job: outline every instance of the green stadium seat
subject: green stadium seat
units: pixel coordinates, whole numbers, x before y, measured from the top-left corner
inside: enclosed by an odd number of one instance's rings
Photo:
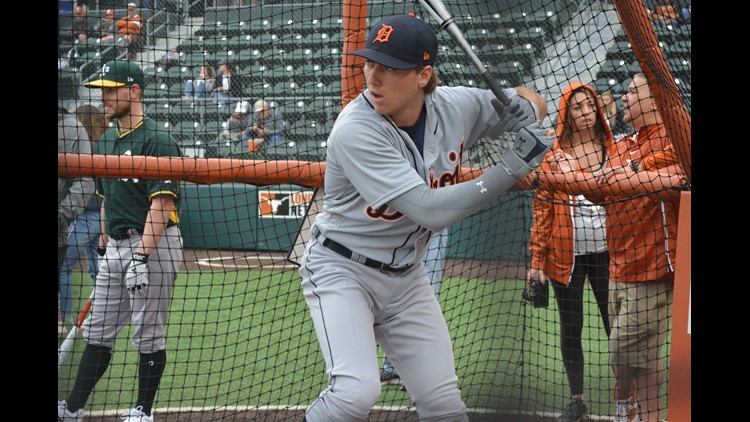
[[[204,50],[213,53],[225,51],[229,50],[229,38],[225,35],[204,39]]]
[[[522,62],[518,61],[508,61],[504,62],[497,62],[487,66],[489,73],[494,76],[499,86],[515,86],[522,85],[524,81],[524,76],[528,74],[529,70],[525,68]]]
[[[281,65],[277,65],[271,68],[266,72],[264,74],[264,80],[271,82],[273,84],[284,81],[294,80],[296,75],[295,66],[291,64],[283,64]]]
[[[634,52],[628,40],[624,41],[615,41],[609,48],[607,52],[607,59],[617,59],[624,60],[628,62],[631,62],[636,60]]]
[[[301,41],[298,45],[300,48],[304,47],[313,49],[316,49],[333,44],[332,37],[329,33],[325,32],[314,32],[303,37]]]
[[[170,112],[173,105],[169,102],[153,102],[146,110],[146,114],[153,119],[160,122],[169,121]],[[149,98],[154,98],[153,96],[149,97],[147,92],[149,88],[147,87],[144,91],[144,97]]]
[[[341,106],[341,101],[340,97],[314,97],[308,105],[308,115],[311,120],[325,122],[334,120],[340,112]]]
[[[494,36],[494,32],[493,28],[489,27],[469,27],[463,31],[465,39],[470,43],[478,43],[483,44],[489,42]]]
[[[320,79],[324,81],[329,82],[337,79],[340,80],[341,76],[341,66],[338,64],[331,65],[322,66],[322,67],[319,73]],[[315,67],[319,65],[318,63],[315,63]],[[440,55],[437,56],[440,57]]]
[[[328,65],[340,64],[342,51],[340,46],[325,46],[321,48],[314,50],[311,60],[314,62],[319,64],[324,67]]]
[[[296,65],[301,65],[312,61],[314,50],[308,47],[304,47],[302,48],[297,48],[286,52],[283,59],[285,63],[290,63]]]
[[[232,50],[237,51],[245,49],[250,48],[255,45],[255,37],[250,34],[242,34],[244,35],[239,35],[228,38],[227,43],[228,49]]]
[[[234,105],[230,105],[219,103],[210,100],[206,102],[203,113],[203,118],[205,119],[207,127],[209,122],[213,120],[218,121],[224,121],[229,118],[230,115],[234,108]]]
[[[283,143],[267,146],[262,146],[258,152],[259,155],[265,159],[270,160],[287,160],[296,159],[298,152],[296,142],[283,142]]]
[[[201,139],[202,134],[205,130],[203,126],[199,120],[183,120],[173,126],[172,135],[178,142],[183,143],[190,142],[194,143],[196,141]]]
[[[326,152],[325,141],[309,140],[304,138],[299,140],[290,140],[289,143],[294,142],[296,146],[298,159],[303,161],[318,162],[325,161]]]
[[[323,66],[317,63],[305,63],[296,67],[295,72],[295,79],[303,83],[308,81],[319,80],[331,80],[322,78]]]
[[[515,35],[515,40],[517,40],[516,44],[524,44],[529,43],[533,45],[537,50],[543,50],[545,46],[547,31],[541,26],[534,26],[518,31]]]
[[[197,37],[185,38],[180,41],[176,48],[177,51],[187,53],[204,50],[204,39],[201,35]]]
[[[237,66],[241,67],[246,66],[253,63],[257,63],[258,61],[262,60],[262,51],[255,47],[251,47],[234,52],[234,60]]]
[[[261,18],[251,18],[251,20],[247,22],[247,27],[243,30],[247,33],[256,36],[266,33],[271,30],[271,20],[266,17]]]
[[[278,38],[275,42],[275,45],[286,50],[297,48],[302,46],[304,37],[299,31],[295,32],[284,32],[277,34]]]
[[[341,32],[344,25],[344,18],[341,16],[330,16],[328,17],[324,17],[321,21],[321,31],[325,31],[330,33],[337,32]]]

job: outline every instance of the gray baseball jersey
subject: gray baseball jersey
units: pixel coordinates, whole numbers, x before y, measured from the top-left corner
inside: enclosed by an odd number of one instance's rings
[[[376,113],[368,101],[368,90],[358,97],[343,110],[328,139],[323,210],[316,218],[316,225],[322,234],[343,244],[360,254],[396,267],[415,263],[423,257],[432,230],[417,223],[389,205],[390,201],[417,186],[424,185],[434,188],[455,184],[460,171],[461,155],[480,138],[500,135],[503,131],[496,110],[490,105],[494,94],[487,90],[463,87],[438,87],[433,94],[426,96],[427,117],[424,138],[424,158],[420,155],[412,139],[388,118]],[[515,89],[504,89],[509,98],[516,95]],[[424,213],[439,213],[440,209],[425,208]],[[467,210],[466,216],[476,211],[477,207]],[[452,221],[434,230],[450,225]]]
[[[425,97],[426,114],[422,155],[409,134],[397,127],[389,117],[378,114],[371,105],[368,90],[347,105],[338,118],[328,139],[328,145],[323,207],[311,229],[313,236],[308,243],[300,263],[301,284],[326,364],[329,385],[306,410],[307,422],[365,421],[381,390],[377,346],[381,346],[403,381],[422,421],[468,422],[467,410],[460,393],[449,331],[422,261],[432,234],[475,212],[518,180],[518,175],[499,165],[468,183],[458,183],[462,154],[480,138],[499,135],[503,132],[502,122],[490,101],[495,97],[490,91],[463,87],[438,87],[435,92]],[[518,94],[512,88],[505,91],[509,98]]]

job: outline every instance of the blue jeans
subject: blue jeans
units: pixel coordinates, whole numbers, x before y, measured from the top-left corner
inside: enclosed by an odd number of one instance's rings
[[[101,233],[100,210],[85,210],[70,226],[68,237],[69,245],[62,263],[60,274],[60,313],[63,318],[74,317],[72,306],[73,302],[72,275],[73,270],[79,261],[81,256],[85,255],[87,263],[87,270],[93,281],[98,273],[98,255],[97,251],[99,238]]]
[[[231,97],[227,94],[223,92],[221,92],[215,91],[214,96],[217,99],[218,103],[228,105],[231,101]]]
[[[190,98],[202,99],[208,97],[205,86],[205,80],[187,80],[185,85],[184,96]]]
[[[434,235],[423,260],[425,265],[426,271],[430,279],[430,283],[434,290],[436,298],[439,297],[442,284],[442,277],[445,264],[445,252],[447,248],[448,238],[448,228],[444,228],[441,232]],[[383,369],[397,375],[398,373],[386,356],[383,363]]]

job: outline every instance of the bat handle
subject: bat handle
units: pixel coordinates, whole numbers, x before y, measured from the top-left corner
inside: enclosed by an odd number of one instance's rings
[[[486,84],[489,88],[501,102],[505,105],[509,105],[509,100],[502,88],[497,85],[494,78],[490,75],[488,71],[484,71],[481,75],[484,80]]]
[[[80,328],[82,324],[85,319],[88,312],[92,304],[90,298],[85,304],[83,309],[80,314],[79,314],[76,322],[76,326]]]

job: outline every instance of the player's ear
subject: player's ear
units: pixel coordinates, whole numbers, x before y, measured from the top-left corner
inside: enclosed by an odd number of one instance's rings
[[[419,75],[419,84],[420,88],[424,88],[429,82],[432,76],[434,70],[432,66],[428,65],[417,68]]]
[[[139,99],[142,98],[142,91],[141,87],[137,84],[134,84],[130,86],[130,94],[131,98]]]

